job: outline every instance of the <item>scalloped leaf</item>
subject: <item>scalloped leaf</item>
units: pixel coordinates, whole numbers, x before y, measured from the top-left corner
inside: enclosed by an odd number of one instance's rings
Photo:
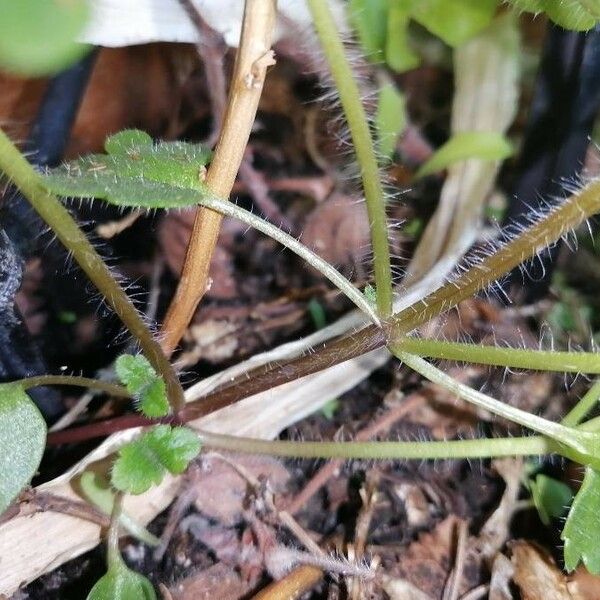
[[[585,31],[593,28],[600,18],[600,0],[507,0],[515,9],[536,14],[540,13],[544,13],[555,23],[566,29]]]
[[[46,440],[46,425],[41,413],[21,386],[14,384],[0,384],[0,515],[18,495],[24,487],[28,485],[38,469],[44,451]]]
[[[113,467],[111,480],[114,487],[122,491],[134,494],[140,494],[146,491],[153,485],[160,484],[167,470],[173,474],[180,474],[186,469],[189,463],[199,453],[201,445],[197,435],[191,429],[184,427],[173,427],[166,425],[159,425],[142,434],[139,438],[128,444],[119,450],[119,455]]]
[[[212,153],[200,145],[180,141],[155,143],[147,133],[137,130],[126,130],[108,137],[105,143],[106,154],[92,154],[49,171],[45,174],[45,184],[48,190],[61,196],[103,199],[110,203],[126,207],[159,208],[179,208],[198,204],[199,194],[209,194],[202,178]]]
[[[137,400],[139,410],[146,416],[150,418],[156,418],[164,416],[169,413],[169,407],[164,380],[159,376],[146,358],[142,355],[130,355],[126,354],[118,357],[115,366],[117,375],[128,391]]]
[[[600,473],[590,467],[586,467],[585,474],[581,487],[576,495],[568,515],[561,537],[564,542],[564,554],[565,568],[569,571],[573,571],[581,561],[592,574],[600,574],[600,546],[597,542],[600,538]]]

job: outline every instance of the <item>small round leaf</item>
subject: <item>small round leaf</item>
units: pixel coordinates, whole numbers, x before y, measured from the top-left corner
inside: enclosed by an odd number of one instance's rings
[[[19,493],[32,479],[38,468],[44,451],[46,439],[46,424],[40,412],[20,385],[13,384],[2,384],[0,388],[0,513],[4,512]]]

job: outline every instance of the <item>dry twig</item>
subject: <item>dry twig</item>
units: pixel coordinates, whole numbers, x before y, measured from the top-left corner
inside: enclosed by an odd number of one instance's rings
[[[258,106],[267,68],[274,63],[273,53],[270,49],[276,14],[275,0],[246,0],[245,10],[239,49],[236,60],[227,108],[220,138],[206,178],[206,186],[216,197],[225,198],[229,196],[245,151]],[[212,210],[200,208],[197,213],[179,284],[163,324],[162,349],[168,354],[172,353],[185,331],[199,302],[210,284],[208,276],[210,262],[218,237],[222,216]]]

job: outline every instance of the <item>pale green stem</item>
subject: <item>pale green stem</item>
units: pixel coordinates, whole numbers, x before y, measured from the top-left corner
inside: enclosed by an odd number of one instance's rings
[[[561,352],[511,348],[423,339],[412,337],[407,337],[394,341],[394,347],[409,353],[424,357],[512,368],[558,372],[600,374],[600,355],[596,353],[574,352]],[[600,396],[600,390],[596,395]]]
[[[566,426],[572,427],[578,425],[598,402],[600,398],[600,380],[594,383],[588,391],[567,414],[562,420],[561,423]]]
[[[574,449],[579,452],[586,453],[588,449],[582,442],[580,433],[563,425],[549,421],[538,416],[506,404],[473,389],[466,385],[461,383],[421,358],[404,352],[393,346],[389,350],[409,367],[430,381],[439,385],[466,401],[501,417],[530,429]]]
[[[394,460],[411,459],[423,460],[444,459],[489,458],[503,456],[520,456],[543,455],[559,451],[559,446],[551,440],[542,436],[441,441],[405,442],[315,442],[273,441],[215,434],[210,432],[200,431],[199,436],[202,443],[210,447],[244,453],[261,454],[284,457],[336,459]]]
[[[124,386],[100,380],[85,377],[64,375],[45,375],[41,376],[36,376],[13,381],[10,384],[18,384],[25,390],[36,387],[53,385],[62,386],[71,386],[97,389],[116,397],[131,398],[131,395]]]
[[[123,565],[123,560],[119,548],[119,538],[120,522],[123,506],[123,493],[120,492],[115,493],[112,509],[110,525],[107,536],[107,562],[108,570],[116,569]]]
[[[140,315],[125,292],[115,280],[110,271],[69,213],[56,196],[47,191],[40,176],[1,129],[0,132],[0,169],[19,189],[42,219],[46,222],[66,248],[70,251],[82,269],[103,295],[106,301],[114,310],[133,336],[137,339],[144,354],[155,369],[165,380],[169,402],[176,412],[184,406],[185,402],[182,388],[176,374],[157,341],[153,337]]]
[[[89,501],[103,512],[109,515],[113,512],[115,498],[118,493],[106,482],[100,479],[98,474],[92,471],[85,471],[81,476],[79,483],[82,491]],[[119,521],[123,528],[127,530],[130,534],[146,544],[153,546],[158,546],[161,540],[155,536],[123,510],[121,510]]]
[[[230,202],[216,198],[204,198],[200,200],[200,204],[224,215],[233,217],[254,228],[277,241],[299,256],[328,279],[361,310],[366,313],[375,324],[379,324],[379,320],[373,308],[364,295],[347,279],[326,261],[321,258],[293,237],[260,217]]]
[[[392,281],[385,206],[385,199],[373,142],[366,114],[360,98],[360,92],[348,60],[327,0],[308,0],[313,22],[330,69],[348,124],[361,174],[370,225],[373,251],[378,313],[383,320],[389,317],[392,311]]]

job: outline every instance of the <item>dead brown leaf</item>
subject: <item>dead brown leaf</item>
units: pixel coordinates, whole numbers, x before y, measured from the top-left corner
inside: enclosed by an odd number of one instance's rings
[[[509,544],[512,552],[512,563],[515,569],[513,578],[520,590],[523,600],[570,600],[574,599],[568,588],[566,576],[559,570],[551,557],[540,547],[524,540],[517,540]]]
[[[574,598],[578,600],[600,600],[600,576],[590,574],[584,567],[580,566],[577,570],[568,577],[568,588]]]
[[[455,535],[456,530],[460,520],[455,516],[451,515],[442,521],[430,532],[425,533],[419,536],[400,557],[399,568],[400,577],[432,598],[440,598],[443,591],[452,566]]]
[[[234,600],[246,596],[251,590],[254,582],[245,582],[235,570],[222,563],[217,563],[211,567],[188,577],[170,588],[173,600]]]
[[[309,215],[306,221],[301,241],[325,260],[342,268],[353,270],[361,264],[368,254],[370,237],[367,213],[364,203],[350,196],[335,191],[326,201],[316,207]]]
[[[224,525],[233,526],[241,521],[243,509],[243,502],[247,493],[247,483],[236,470],[222,460],[216,459],[205,460],[206,474],[199,476],[197,494],[195,504],[198,510],[204,515],[217,520]],[[267,479],[271,488],[275,491],[283,489],[289,477],[287,469],[278,461],[270,457],[250,456],[243,456],[230,456],[230,460],[244,469],[259,479]]]

